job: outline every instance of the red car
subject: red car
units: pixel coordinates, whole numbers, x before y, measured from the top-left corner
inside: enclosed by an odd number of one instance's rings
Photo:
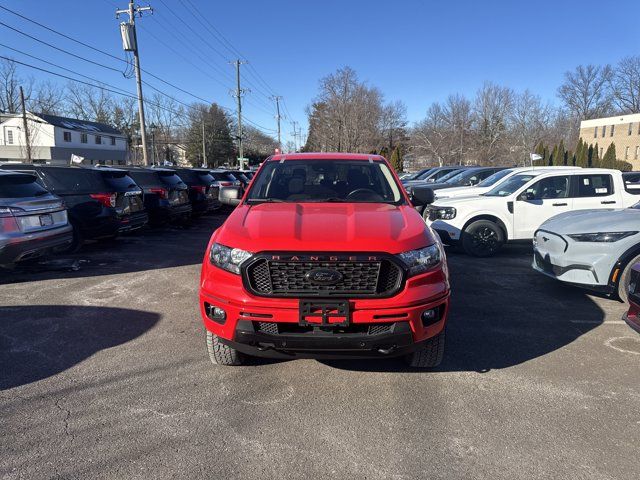
[[[640,334],[640,263],[636,263],[632,268],[630,276],[630,281],[628,291],[629,308],[627,314],[624,315],[624,319],[628,325]]]
[[[202,266],[199,298],[201,314],[206,328],[209,355],[214,364],[240,365],[246,355],[288,359],[301,357],[324,358],[358,358],[404,356],[411,367],[435,367],[443,357],[450,290],[445,254],[441,243],[416,210],[386,160],[378,155],[306,153],[271,156],[266,160],[252,181],[240,204],[210,239]],[[419,189],[414,194],[414,204],[423,203]]]

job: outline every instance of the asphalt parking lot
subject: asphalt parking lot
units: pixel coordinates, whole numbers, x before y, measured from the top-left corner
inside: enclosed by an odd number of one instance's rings
[[[97,244],[62,259],[52,267],[75,265],[76,270],[35,267],[1,273],[0,298],[0,478],[245,478],[550,479],[636,479],[640,470],[640,337],[622,322],[623,304],[548,280],[530,269],[530,248],[509,248],[496,258],[478,259],[451,252],[449,259],[454,293],[444,362],[435,372],[410,371],[399,361],[313,361],[257,362],[237,368],[212,367],[207,356],[197,300],[199,267],[210,232],[225,219],[221,214],[200,219],[189,229],[154,230],[118,239],[109,245]]]

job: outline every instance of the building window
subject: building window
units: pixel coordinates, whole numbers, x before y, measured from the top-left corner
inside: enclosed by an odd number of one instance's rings
[[[116,145],[116,138],[113,136],[111,136],[110,139],[111,141],[111,145],[114,146]]]
[[[71,132],[65,131],[63,133],[63,140],[66,142],[71,142]]]
[[[602,127],[602,137],[605,137],[606,135],[606,125]]]
[[[625,149],[625,160],[628,160],[629,154],[629,148],[631,147],[627,146]]]
[[[7,144],[12,144],[14,143],[13,132],[12,130],[7,130]]]
[[[610,136],[613,137],[614,135],[614,133],[615,125],[612,125],[611,128],[610,132]]]
[[[81,136],[81,143],[85,143],[85,145],[88,141],[87,135],[86,133],[82,133]]]
[[[597,125],[594,129],[594,138],[597,138],[598,134],[598,129]]]
[[[629,123],[628,130],[628,135],[631,136],[632,134],[632,129],[633,123]]]
[[[635,154],[634,159],[636,159],[636,161],[639,157],[640,151],[640,146],[636,146],[635,150]]]
[[[101,141],[101,137],[100,135],[96,135],[95,138],[95,144],[99,144],[103,143]]]

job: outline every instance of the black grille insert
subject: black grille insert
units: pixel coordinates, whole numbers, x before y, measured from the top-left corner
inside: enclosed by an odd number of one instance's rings
[[[403,272],[400,266],[385,257],[376,260],[336,261],[273,260],[269,258],[259,256],[243,268],[243,278],[248,289],[253,293],[260,296],[297,297],[302,295],[309,296],[328,296],[347,295],[351,297],[366,296],[376,297],[391,296],[399,291],[403,278]],[[317,269],[325,269],[337,271],[340,275],[340,280],[331,285],[324,285],[311,281],[306,274]]]

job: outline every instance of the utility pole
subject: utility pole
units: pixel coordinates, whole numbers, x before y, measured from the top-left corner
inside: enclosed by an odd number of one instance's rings
[[[24,95],[23,88],[24,87],[20,86],[20,95],[22,111],[22,116],[23,124],[25,139],[26,150],[27,160],[28,163],[32,163],[31,148],[30,142],[30,138],[26,113],[25,100]]]
[[[281,152],[282,152],[281,134],[281,118],[280,111],[279,102],[282,98],[282,96],[281,96],[276,95],[271,97],[276,103],[276,109],[277,113],[275,119],[276,117],[277,123],[277,133],[278,147]]]
[[[208,166],[207,163],[206,151],[205,134],[205,123],[203,118],[202,123],[202,147],[203,163],[202,167],[205,168]]]
[[[298,135],[297,128],[298,122],[296,121],[292,121],[291,123],[293,127],[293,132],[292,134],[294,138],[294,145],[295,151],[298,151],[298,145],[297,141]]]
[[[144,108],[140,67],[139,53],[135,23],[135,18],[136,14],[142,17],[143,12],[148,11],[153,12],[153,9],[149,6],[144,7],[134,6],[134,1],[130,0],[128,9],[116,10],[116,19],[122,14],[129,14],[129,22],[124,22],[120,24],[124,51],[133,51],[134,61],[134,67],[137,86],[137,90],[141,139],[143,151],[143,160],[145,165],[149,166],[149,160],[147,148],[146,132]]]
[[[244,93],[249,90],[241,89],[240,74],[240,66],[248,62],[238,59],[230,63],[236,66],[236,90],[232,94],[237,100],[237,135],[239,159],[240,167],[242,167],[243,157],[244,159],[243,150],[243,142],[242,119],[242,103],[241,98]]]

